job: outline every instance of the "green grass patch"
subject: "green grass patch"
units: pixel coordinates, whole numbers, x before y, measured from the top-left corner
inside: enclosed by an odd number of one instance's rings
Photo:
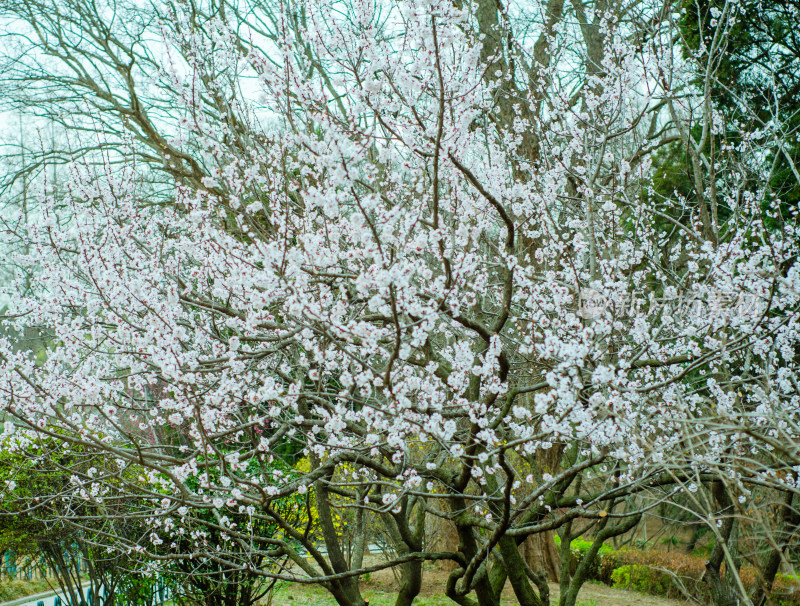
[[[45,580],[28,581],[20,580],[4,580],[0,582],[0,602],[12,601],[27,596],[45,592],[51,590],[51,585]]]

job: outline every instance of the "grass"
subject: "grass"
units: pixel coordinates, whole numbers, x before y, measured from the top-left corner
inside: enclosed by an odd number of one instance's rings
[[[273,593],[272,606],[334,606],[335,602],[327,591],[313,586],[288,585],[278,589]],[[396,593],[365,589],[362,593],[365,599],[369,600],[370,606],[393,606],[396,598]],[[453,602],[444,596],[418,596],[414,602],[414,606],[455,606]]]
[[[26,581],[22,580],[3,580],[0,584],[0,602],[5,602],[51,590],[51,585],[45,580]]]
[[[577,606],[639,606],[644,603],[653,606],[683,606],[684,602],[651,596],[646,596],[644,602],[641,593],[613,588],[600,584],[586,584],[582,590],[586,592],[578,599]],[[324,590],[315,586],[292,584],[286,584],[277,588],[272,598],[271,606],[336,606],[334,599]],[[396,593],[388,588],[373,587],[362,587],[362,596],[369,601],[370,606],[394,606]],[[414,606],[457,606],[450,599],[443,595],[421,595],[415,599]],[[517,606],[518,602],[510,591],[503,597],[502,606]],[[551,604],[558,604],[557,588],[551,584]],[[261,602],[266,606],[267,601]]]
[[[274,591],[270,606],[337,606],[330,593],[321,588],[313,585],[280,583]],[[583,593],[576,606],[631,606],[641,604],[640,593],[610,588],[602,584],[589,582],[584,587]],[[0,603],[50,590],[46,581],[6,581],[0,582]],[[378,582],[368,586],[362,586],[362,595],[369,600],[370,606],[393,606],[397,595],[391,588],[391,584]],[[414,606],[455,606],[455,603],[443,595],[421,595],[415,599]],[[676,606],[679,602],[648,596],[649,602],[652,606]],[[509,595],[503,597],[503,606],[516,606],[517,602],[509,590]],[[552,603],[557,604],[557,595],[551,594]],[[262,600],[262,606],[266,606],[269,602]],[[551,588],[557,593],[557,587]],[[163,606],[173,606],[171,603]]]

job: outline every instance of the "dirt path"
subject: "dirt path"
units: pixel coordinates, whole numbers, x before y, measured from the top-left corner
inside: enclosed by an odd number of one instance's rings
[[[691,603],[642,594],[637,592],[615,589],[599,583],[587,583],[581,589],[578,600],[579,606],[687,606]],[[442,596],[448,573],[440,569],[434,568],[425,570],[420,602],[420,606],[436,606],[454,603]],[[369,581],[364,583],[365,594],[369,593],[378,598],[385,598],[390,603],[390,597],[395,591],[396,583],[392,572],[387,570],[372,574]],[[507,585],[503,593],[503,606],[513,606],[517,604],[511,586]],[[557,604],[559,593],[558,584],[550,583],[551,604]],[[370,606],[382,606],[384,599],[373,599]]]
[[[692,603],[648,595],[633,591],[615,589],[599,583],[587,583],[582,588],[579,594],[578,603],[587,606],[686,606]],[[552,602],[557,603],[558,587],[551,585]]]

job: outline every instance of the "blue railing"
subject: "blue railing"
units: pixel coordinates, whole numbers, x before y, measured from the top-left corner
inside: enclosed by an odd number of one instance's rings
[[[35,578],[42,579],[57,576],[58,570],[48,565],[43,558],[35,559],[26,556],[22,562],[13,550],[6,550],[3,555],[3,564],[0,573],[9,579],[14,580],[25,580],[29,581]],[[79,575],[85,568],[81,555],[77,554],[74,565]]]
[[[35,576],[41,579],[58,577],[58,569],[48,566],[43,559],[35,560],[29,557],[20,562],[17,555],[11,550],[7,550],[3,555],[2,565],[0,565],[0,573],[7,578],[15,580],[32,580]],[[152,600],[148,603],[154,606],[158,606],[172,599],[173,595],[171,589],[160,582],[153,591]],[[38,600],[35,606],[81,606],[71,604],[69,599],[56,595],[54,599]],[[106,589],[102,588],[102,596],[94,596],[91,589],[87,591],[85,606],[103,606],[107,598]],[[74,565],[79,575],[85,568],[81,555],[77,553]],[[115,606],[138,606],[138,604],[129,603],[119,596],[115,600]]]

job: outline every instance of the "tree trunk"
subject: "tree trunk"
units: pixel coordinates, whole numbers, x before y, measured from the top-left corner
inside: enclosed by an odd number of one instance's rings
[[[338,534],[334,524],[330,506],[328,490],[324,480],[320,480],[315,483],[315,499],[317,507],[318,519],[332,569],[339,574],[350,572],[350,568],[342,553]],[[366,603],[360,593],[358,576],[349,576],[337,580],[331,581],[329,585],[330,591],[340,606],[365,606]]]
[[[547,532],[529,536],[525,540],[521,546],[521,550],[525,561],[534,572],[542,574],[546,576],[547,580],[556,582],[559,580],[560,568],[559,554],[555,543],[553,530]]]
[[[703,579],[708,586],[714,606],[739,606],[740,601],[729,580],[733,572],[728,569],[725,579],[721,574],[721,567],[725,559],[725,546],[732,534],[735,518],[729,514],[722,522],[722,526],[706,565]],[[726,489],[721,481],[713,481],[711,488],[711,492],[720,512],[727,511],[732,505]]]
[[[781,517],[781,525],[777,548],[773,548],[763,564],[757,586],[753,594],[752,601],[754,606],[764,606],[768,603],[775,577],[779,571],[784,552],[800,523],[800,515],[794,506],[794,492],[788,492],[786,498]]]
[[[422,561],[414,561],[405,563],[401,567],[400,585],[397,597],[395,602],[395,606],[411,606],[415,598],[420,593],[422,582]]]
[[[513,537],[505,536],[498,541],[498,547],[505,565],[506,572],[520,606],[542,606],[542,602],[533,587],[528,577],[523,557]]]

